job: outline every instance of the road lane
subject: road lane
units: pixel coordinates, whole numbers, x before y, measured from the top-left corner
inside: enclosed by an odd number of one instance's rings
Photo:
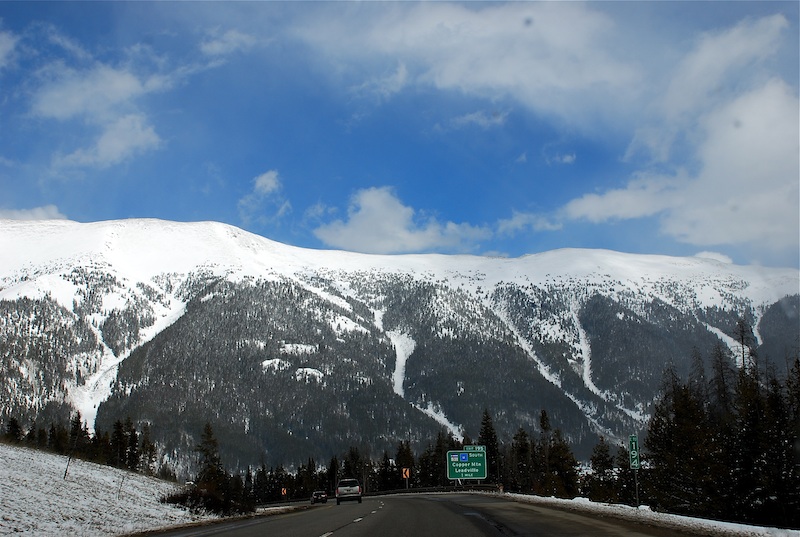
[[[211,537],[224,535],[228,537],[284,536],[299,537],[489,537],[508,536],[531,537],[666,537],[681,535],[673,530],[660,529],[609,518],[604,518],[512,501],[501,497],[472,494],[411,494],[405,495],[364,498],[363,503],[344,503],[337,507],[334,502],[296,512],[164,533],[171,537]]]

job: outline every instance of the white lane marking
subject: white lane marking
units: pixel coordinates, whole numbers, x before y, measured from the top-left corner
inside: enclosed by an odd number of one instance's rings
[[[358,518],[353,521],[355,523],[359,522],[363,520],[363,517],[359,518]]]
[[[372,514],[376,514],[377,512],[377,510],[374,510],[370,513]]]
[[[334,534],[332,533],[334,532],[328,532],[326,533],[321,535],[320,537],[329,537]]]

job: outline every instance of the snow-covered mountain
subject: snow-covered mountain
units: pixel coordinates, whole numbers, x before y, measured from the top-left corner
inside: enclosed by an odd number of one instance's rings
[[[98,428],[109,430],[113,421],[129,416],[136,422],[147,421],[166,456],[181,458],[194,444],[206,420],[221,428],[221,447],[234,464],[294,462],[306,456],[327,457],[354,444],[376,454],[403,439],[426,443],[443,425],[458,435],[477,436],[481,412],[488,408],[501,435],[510,437],[520,426],[536,432],[542,408],[577,446],[593,446],[598,433],[617,439],[644,427],[667,365],[686,375],[694,348],[707,357],[718,341],[731,350],[731,362],[742,355],[735,333],[740,317],[752,325],[751,347],[758,352],[760,366],[781,372],[787,356],[796,356],[800,339],[800,271],[728,264],[708,259],[634,255],[598,250],[559,250],[515,259],[440,255],[381,256],[295,248],[219,223],[179,223],[154,220],[127,220],[84,224],[67,221],[0,221],[0,418],[15,417],[28,424],[65,417],[73,409]]]

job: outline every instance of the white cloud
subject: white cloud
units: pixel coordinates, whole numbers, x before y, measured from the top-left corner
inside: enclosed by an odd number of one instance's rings
[[[122,162],[136,154],[157,148],[161,145],[161,140],[153,128],[147,122],[145,117],[137,114],[131,114],[119,118],[105,125],[102,133],[93,145],[89,148],[81,148],[66,156],[56,160],[56,167],[69,166],[87,166],[103,168]]]
[[[407,84],[409,79],[409,74],[405,65],[401,61],[393,72],[371,78],[362,84],[354,88],[354,92],[376,96],[381,100],[387,99],[403,90]]]
[[[255,177],[252,181],[253,186],[251,192],[241,198],[238,203],[240,218],[246,223],[256,222],[265,223],[279,219],[292,211],[291,203],[280,195],[282,184],[277,170],[270,170]],[[271,214],[266,214],[267,206],[275,207]]]
[[[95,121],[108,120],[109,116],[114,116],[117,108],[126,104],[145,93],[145,86],[135,75],[128,71],[100,64],[87,71],[79,71],[58,63],[45,68],[41,74],[47,79],[33,97],[32,112],[38,116],[61,120],[66,120],[79,116]]]
[[[797,251],[800,240],[800,181],[799,128],[800,107],[796,93],[782,81],[775,79],[718,107],[699,119],[696,173],[642,176],[629,182],[626,187],[583,196],[569,202],[563,209],[565,219],[582,219],[597,223],[618,219],[631,219],[660,215],[662,232],[681,242],[701,246],[724,245],[741,245],[753,252],[768,253]]]
[[[16,46],[18,39],[15,35],[10,32],[0,32],[0,69],[6,67],[10,61],[13,52]]]
[[[508,111],[502,112],[496,111],[490,112],[483,110],[467,114],[454,118],[451,122],[452,126],[459,128],[474,125],[486,129],[498,126],[502,126],[507,120],[509,113]]]
[[[300,38],[314,47],[337,72],[373,80],[373,75],[363,70],[374,70],[376,65],[399,62],[406,70],[403,86],[419,85],[493,99],[509,97],[540,114],[583,128],[600,116],[617,121],[623,109],[638,92],[641,75],[636,67],[616,58],[609,46],[614,40],[616,28],[610,18],[584,4],[539,2],[479,5],[434,3],[381,5],[380,9],[369,6],[353,10],[348,17],[332,17],[328,11],[304,20],[292,30]]]
[[[766,74],[761,66],[763,61],[776,53],[782,33],[789,24],[781,14],[757,19],[745,19],[733,27],[717,32],[703,34],[688,53],[671,69],[668,86],[663,94],[656,94],[645,123],[639,127],[628,149],[627,159],[644,148],[658,161],[668,161],[674,144],[683,136],[690,136],[699,116],[733,98],[740,92],[751,90],[764,82]]]
[[[82,60],[91,60],[92,56],[86,49],[73,39],[63,34],[53,25],[46,25],[44,28],[46,39],[50,42],[56,45],[76,58]]]
[[[200,48],[203,53],[209,56],[221,56],[228,55],[237,51],[249,49],[257,43],[256,38],[235,29],[231,29],[221,34],[218,31],[209,36],[209,38],[201,43]]]
[[[697,152],[702,165],[698,173],[682,192],[681,203],[675,203],[663,222],[663,230],[681,241],[697,245],[734,244],[748,244],[759,249],[775,251],[788,248],[797,251],[800,219],[800,110],[797,94],[782,81],[774,79],[759,88],[751,91],[715,110],[701,120],[701,129],[705,137]]]
[[[663,115],[668,118],[675,118],[687,114],[691,114],[717,99],[714,95],[730,85],[724,83],[728,77],[740,77],[741,70],[775,53],[781,33],[788,25],[788,21],[781,15],[775,15],[757,19],[745,19],[735,26],[719,33],[710,33],[702,36],[697,45],[678,65],[663,100]]]
[[[554,231],[563,228],[562,224],[546,216],[533,213],[528,213],[517,211],[513,211],[512,217],[508,219],[502,219],[497,222],[497,233],[500,235],[512,235],[518,232],[530,229],[534,231]]]
[[[586,220],[590,222],[597,223],[613,220],[639,218],[656,215],[680,202],[679,189],[679,181],[673,178],[655,177],[641,177],[631,181],[623,188],[610,190],[600,194],[596,193],[587,194],[572,200],[565,205],[561,211],[563,217],[568,220]]]
[[[56,206],[51,204],[49,205],[28,209],[13,210],[7,209],[0,209],[0,219],[19,220],[39,220],[62,219],[68,218],[62,214]]]
[[[577,159],[577,155],[573,151],[573,153],[562,154],[558,154],[553,157],[552,161],[561,164],[571,164],[575,163]]]
[[[732,264],[733,260],[729,256],[716,252],[707,251],[697,252],[694,257],[713,260],[721,263],[728,264]]]
[[[266,196],[279,189],[281,185],[277,170],[271,170],[258,176],[254,180],[253,193],[259,196]]]
[[[336,212],[335,209],[328,207],[325,203],[319,202],[312,205],[305,210],[303,217],[306,222],[311,221],[319,223],[323,217],[329,214],[333,214]]]
[[[434,218],[419,217],[413,208],[403,205],[389,187],[362,189],[352,197],[346,221],[338,220],[319,226],[313,233],[327,245],[348,250],[369,253],[398,253],[436,251],[469,251],[479,241],[489,237],[492,233],[484,228],[450,222],[440,223]]]
[[[30,99],[30,113],[35,116],[67,123],[72,121],[74,145],[79,147],[67,155],[55,154],[52,163],[55,169],[65,166],[107,167],[121,162],[129,158],[162,147],[162,142],[140,101],[147,95],[172,89],[178,82],[194,73],[212,66],[184,65],[168,72],[164,58],[156,58],[148,46],[135,45],[124,51],[130,56],[116,66],[96,61],[89,52],[71,39],[62,35],[54,27],[46,27],[46,39],[55,44],[68,53],[67,57],[51,61],[37,70]]]

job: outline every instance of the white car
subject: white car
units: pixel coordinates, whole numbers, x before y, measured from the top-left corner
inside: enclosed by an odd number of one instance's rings
[[[353,501],[357,500],[360,504],[362,501],[362,490],[359,482],[355,479],[350,478],[348,479],[343,479],[338,482],[335,492],[337,506],[343,501]]]

